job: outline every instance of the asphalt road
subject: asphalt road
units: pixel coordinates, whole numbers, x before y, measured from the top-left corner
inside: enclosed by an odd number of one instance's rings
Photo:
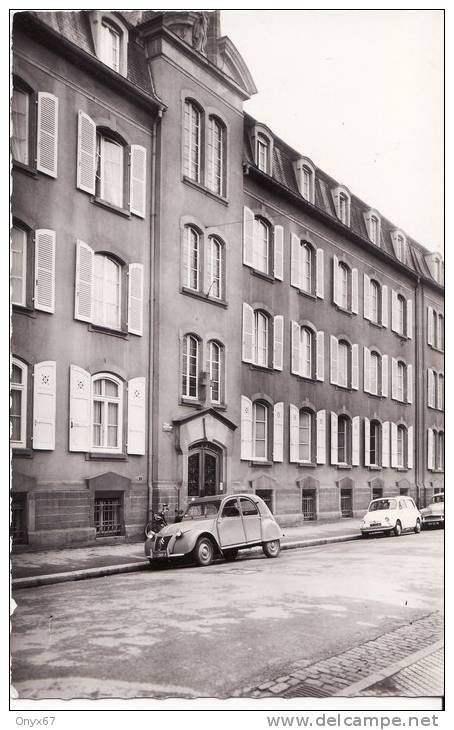
[[[205,568],[187,567],[121,575],[15,591],[17,606],[12,619],[13,684],[21,698],[178,697],[226,697],[238,688],[284,674],[288,664],[301,659],[315,661],[340,652],[443,608],[443,531],[433,531],[393,538],[382,538],[282,552],[278,559],[267,559],[260,554],[230,563],[221,562]]]

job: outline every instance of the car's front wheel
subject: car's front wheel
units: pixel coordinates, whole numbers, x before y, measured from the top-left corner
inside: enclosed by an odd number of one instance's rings
[[[201,537],[203,538],[199,538],[194,549],[194,557],[196,562],[201,566],[208,566],[212,562],[214,555],[214,551],[213,544],[210,539],[206,537]]]
[[[417,534],[421,532],[421,523],[419,519],[417,519],[416,524],[414,530],[415,533]]]
[[[274,558],[278,556],[280,552],[280,540],[275,540],[269,541],[262,543],[262,548],[265,555],[269,558]]]
[[[237,558],[238,554],[238,549],[228,549],[223,551],[223,557],[228,561],[233,561]]]
[[[397,521],[395,526],[393,530],[393,534],[396,536],[400,536],[402,533],[402,527],[400,521]]]

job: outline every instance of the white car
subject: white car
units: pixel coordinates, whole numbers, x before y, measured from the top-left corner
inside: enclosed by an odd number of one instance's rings
[[[398,536],[404,531],[413,531],[418,534],[421,530],[421,515],[412,498],[405,496],[390,497],[373,499],[369,505],[368,510],[361,523],[360,528],[363,537],[367,537],[371,534],[380,533],[386,533]]]

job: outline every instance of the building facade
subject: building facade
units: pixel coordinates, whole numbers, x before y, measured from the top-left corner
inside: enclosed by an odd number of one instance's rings
[[[13,116],[13,227],[11,236],[13,536],[17,544],[60,545],[139,537],[152,511],[167,502],[173,512],[195,496],[253,490],[263,497],[281,522],[360,516],[373,496],[407,493],[423,506],[442,485],[444,466],[444,375],[443,262],[339,183],[243,111],[243,104],[257,89],[232,41],[220,35],[219,13],[138,11],[133,13],[88,12],[17,13],[14,21]]]

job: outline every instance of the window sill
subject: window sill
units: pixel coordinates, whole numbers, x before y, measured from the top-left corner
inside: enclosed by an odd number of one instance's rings
[[[268,366],[264,366],[253,364],[249,364],[249,369],[254,371],[265,372],[274,372],[274,369]]]
[[[442,349],[434,345],[430,345],[429,343],[429,348],[434,351],[440,353],[444,354],[444,349]]]
[[[405,334],[401,333],[394,330],[392,330],[393,333],[398,337],[399,337],[402,342],[408,341],[411,339]]]
[[[252,275],[258,278],[263,279],[272,283],[274,283],[275,279],[272,275],[260,271],[254,268],[249,266],[250,271]]]
[[[317,468],[317,464],[313,462],[297,462],[297,467],[300,468]]]
[[[129,210],[119,207],[100,198],[96,196],[91,198],[92,203],[96,205],[111,211],[126,218],[130,219],[131,217]]]
[[[197,291],[191,289],[183,286],[181,289],[181,293],[210,303],[225,309],[228,307],[227,301],[223,299],[217,299],[213,297],[207,296],[204,293]]]
[[[391,397],[391,400],[401,405],[410,405],[412,404],[408,404],[407,401],[401,400],[397,398],[393,397]]]
[[[334,385],[335,389],[341,391],[345,392],[345,391],[349,392],[353,392],[353,390],[351,386],[347,386],[337,385],[338,384]]]
[[[316,377],[310,376],[298,375],[301,381],[306,382],[314,383],[321,382],[323,381],[317,381]]]
[[[38,171],[33,167],[27,164],[22,163],[18,161],[13,161],[13,170],[17,170],[22,172],[36,179],[38,178]]]
[[[396,467],[396,471],[401,472],[407,472],[408,470],[408,468],[406,467]]]
[[[377,393],[373,393],[369,391],[364,390],[365,393],[370,396],[377,399],[381,399],[387,397]]]
[[[86,455],[86,460],[103,461],[128,461],[128,457],[126,453],[106,453],[88,452]]]
[[[381,330],[386,328],[384,325],[378,322],[368,319],[369,324],[374,327]]]
[[[315,301],[317,300],[317,295],[311,292],[308,292],[300,288],[298,288],[298,294],[300,294],[302,296],[312,300]]]
[[[428,404],[427,403],[427,408],[431,410],[439,413],[443,413],[444,411],[444,407],[440,408],[436,406],[432,406]]]
[[[33,450],[29,448],[13,447],[12,448],[12,456],[16,458],[24,458],[29,459],[33,458]]]
[[[101,325],[91,324],[91,322],[88,326],[88,331],[108,335],[127,340],[129,339],[129,335],[126,331],[112,329]]]
[[[250,466],[255,467],[264,467],[268,468],[273,466],[273,462],[272,461],[264,460],[263,461],[257,460],[251,460],[250,462]]]
[[[353,465],[341,463],[343,464],[337,464],[337,469],[344,470],[351,470]]]
[[[196,399],[184,398],[186,397],[180,397],[179,402],[180,405],[189,406],[191,406],[199,410],[203,408],[205,406],[204,405],[200,400]]]
[[[217,411],[226,411],[227,409],[227,405],[224,403],[220,404],[210,403],[210,407]]]
[[[352,316],[356,313],[353,313],[351,309],[346,309],[343,307],[335,303],[334,304],[335,309],[342,313],[348,315],[348,316]]]
[[[201,183],[194,180],[190,178],[183,174],[183,182],[191,187],[196,189],[220,203],[228,207],[229,202],[225,197],[218,194],[211,190]]]
[[[371,471],[381,471],[381,468],[383,468],[379,465],[369,465],[368,469]]]
[[[24,315],[34,319],[38,318],[37,317],[36,311],[32,308],[25,305],[14,304],[13,303],[12,308],[13,313],[16,313]]]

